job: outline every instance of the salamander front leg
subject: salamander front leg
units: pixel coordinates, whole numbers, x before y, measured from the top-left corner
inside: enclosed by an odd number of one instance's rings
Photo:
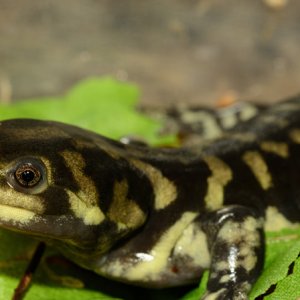
[[[253,283],[257,278],[262,268],[264,256],[264,236],[262,228],[262,218],[251,209],[240,206],[231,206],[214,213],[209,216],[209,221],[204,222],[204,228],[209,238],[209,244],[211,251],[211,263],[209,279],[207,287],[207,292],[201,300],[243,300],[248,299],[247,295],[249,292]]]

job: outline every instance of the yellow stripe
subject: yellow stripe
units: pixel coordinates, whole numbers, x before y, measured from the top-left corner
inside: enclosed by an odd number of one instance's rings
[[[289,154],[288,144],[281,142],[265,141],[261,143],[260,146],[263,151],[273,153],[284,158],[288,158]]]
[[[260,153],[256,151],[248,151],[246,152],[245,152],[242,158],[245,163],[246,163],[253,173],[259,183],[264,190],[265,190],[269,189],[272,185],[272,177],[268,169],[268,167],[264,159]]]
[[[203,157],[203,159],[207,164],[212,173],[212,175],[207,179],[208,187],[207,193],[204,200],[206,204],[207,209],[211,210],[215,210],[219,208],[223,205],[224,193],[224,188],[232,179],[232,172],[229,166],[224,162],[218,158],[213,156]]]
[[[268,231],[278,231],[283,229],[284,228],[298,228],[300,224],[300,222],[291,222],[282,214],[279,211],[275,206],[269,206],[266,211],[266,219],[264,225],[265,230]]]
[[[159,170],[148,164],[138,160],[132,160],[131,162],[139,169],[148,176],[149,179],[152,184],[154,192],[155,198],[155,209],[159,210],[163,209],[171,204],[176,199],[177,195],[177,191],[176,187],[173,182],[171,182],[168,178],[164,177],[162,173]]]
[[[0,220],[3,222],[10,222],[13,224],[19,223],[24,225],[27,224],[31,221],[33,221],[34,217],[36,217],[35,213],[22,208],[14,207],[0,204]]]
[[[297,144],[300,144],[300,129],[294,129],[289,132],[289,136],[292,141]]]
[[[66,190],[67,193],[69,198],[70,208],[76,217],[82,219],[85,225],[99,225],[105,218],[105,216],[98,206],[92,206],[79,197],[75,194],[69,190]]]
[[[76,217],[81,218],[86,225],[98,225],[106,218],[98,205],[99,197],[97,190],[93,182],[90,178],[86,176],[84,172],[85,162],[83,158],[80,153],[76,152],[67,151],[63,151],[61,154],[64,159],[66,164],[69,168],[72,173],[74,178],[80,189],[76,194],[71,191],[67,190],[69,198],[70,207]]]
[[[143,279],[147,282],[147,279],[152,279],[156,277],[160,274],[165,270],[168,263],[168,259],[174,246],[186,227],[193,221],[197,214],[192,212],[186,212],[182,214],[181,218],[177,220],[175,224],[166,231],[161,237],[155,246],[151,249],[150,253],[147,254],[149,258],[146,260],[140,262],[128,269],[126,273],[126,278],[133,280],[138,280]]]
[[[127,198],[128,192],[128,183],[126,179],[119,182],[117,180],[114,185],[112,202],[108,211],[107,216],[108,218],[118,224],[121,230],[123,227],[136,228],[143,224],[146,218],[144,213],[137,204],[132,200]]]

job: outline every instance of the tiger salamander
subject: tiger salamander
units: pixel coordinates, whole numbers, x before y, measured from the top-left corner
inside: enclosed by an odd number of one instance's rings
[[[103,276],[119,281],[152,288],[164,288],[197,282],[205,269],[209,269],[209,280],[203,300],[246,299],[253,283],[261,272],[264,258],[264,231],[299,226],[300,214],[300,98],[298,97],[266,109],[250,120],[226,132],[219,138],[196,145],[176,149],[166,148],[153,148],[142,145],[124,144],[77,127],[56,122],[25,119],[6,120],[0,123],[0,226],[34,236],[54,246],[74,262]]]

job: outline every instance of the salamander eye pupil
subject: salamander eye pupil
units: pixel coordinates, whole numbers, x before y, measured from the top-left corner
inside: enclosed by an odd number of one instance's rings
[[[33,171],[29,170],[25,170],[21,175],[22,180],[29,183],[30,182],[35,178],[35,175]]]
[[[20,166],[15,172],[15,177],[17,181],[21,186],[26,187],[33,187],[39,183],[42,177],[40,171],[36,168],[35,168],[31,165],[22,165],[24,166]]]

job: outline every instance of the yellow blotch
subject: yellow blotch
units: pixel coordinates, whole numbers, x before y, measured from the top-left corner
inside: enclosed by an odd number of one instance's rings
[[[82,219],[85,225],[99,225],[105,218],[105,216],[98,206],[92,206],[88,204],[75,194],[68,190],[66,190],[67,194],[68,194],[69,198],[70,207],[76,217]]]
[[[182,120],[187,123],[193,123],[199,120],[202,120],[202,123],[204,127],[204,131],[205,135],[210,137],[211,138],[219,137],[222,132],[214,117],[210,116],[212,115],[204,111],[193,112],[188,110],[182,114]]]
[[[207,292],[204,294],[204,298],[202,299],[210,300],[214,300],[218,299],[220,295],[222,295],[225,291],[226,293],[226,289],[224,288],[221,289],[215,292],[209,293],[211,292]]]
[[[141,161],[136,160],[132,160],[133,165],[147,175],[153,187],[155,198],[155,209],[159,210],[163,209],[172,203],[176,199],[177,195],[177,191],[176,187],[172,182],[162,175],[162,174],[159,170],[148,164]]]
[[[43,214],[43,213],[45,209],[42,198],[40,196],[36,195],[24,194],[16,191],[8,186],[6,187],[7,188],[3,187],[0,189],[0,204],[9,207],[14,208],[18,207],[18,208],[26,210],[26,211],[30,211],[36,214]]]
[[[288,144],[281,142],[265,141],[260,144],[261,149],[264,151],[276,154],[277,155],[283,157],[281,158],[286,158],[290,155],[289,154]]]
[[[138,280],[143,279],[147,282],[147,279],[155,278],[159,274],[167,267],[168,262],[171,252],[177,241],[182,234],[184,230],[195,218],[198,214],[191,212],[185,212],[177,222],[164,233],[161,237],[157,243],[152,249],[149,254],[149,260],[143,261],[139,263],[128,269],[126,274],[126,278],[133,280]]]
[[[128,183],[126,179],[119,181],[121,182],[116,181],[114,186],[112,202],[108,211],[107,216],[108,218],[118,224],[120,228],[124,227],[136,228],[145,222],[146,217],[144,213],[136,203],[132,200],[127,198],[128,190]]]
[[[257,258],[255,254],[255,248],[259,246],[260,240],[258,229],[262,227],[262,220],[258,220],[253,217],[248,216],[243,222],[235,222],[231,220],[227,221],[220,230],[217,236],[229,244],[239,244],[239,253],[245,257],[237,260],[236,264],[241,266],[247,270],[248,272],[252,270],[257,262]],[[228,268],[230,268],[230,261],[226,261]]]
[[[248,151],[246,152],[245,152],[242,158],[245,163],[246,163],[253,173],[259,183],[264,190],[265,190],[269,189],[272,185],[272,177],[268,169],[268,167],[264,159],[260,153],[256,151]]]
[[[207,193],[204,200],[206,204],[207,209],[211,210],[215,210],[219,208],[223,205],[224,192],[224,188],[232,179],[232,172],[229,166],[222,161],[218,158],[213,156],[208,156],[203,158],[203,159],[207,164],[212,173],[212,175],[207,179],[208,185]]]
[[[93,182],[89,177],[85,175],[84,169],[85,165],[85,161],[79,152],[63,151],[61,154],[64,159],[66,164],[72,173],[74,178],[76,182],[80,188],[80,197],[86,204],[97,205],[98,201],[98,195],[97,190]]]
[[[80,153],[76,152],[68,151],[63,151],[61,154],[70,170],[71,171],[76,182],[80,188],[79,192],[76,194],[70,191],[67,191],[69,198],[70,206],[76,217],[83,219],[84,223],[87,225],[97,225],[101,223],[105,218],[104,214],[100,209],[98,205],[99,197],[97,190],[93,182],[84,172],[85,162],[83,158]]]
[[[300,144],[300,129],[294,129],[289,132],[289,136],[292,141],[297,144]]]
[[[242,142],[251,142],[255,141],[256,137],[255,134],[249,133],[232,133],[228,134],[223,134],[229,137],[227,138],[234,139],[235,139]]]
[[[240,111],[240,119],[244,121],[248,120],[258,114],[258,110],[254,105],[244,102],[242,108]]]
[[[265,228],[266,231],[278,231],[283,229],[284,228],[297,228],[300,226],[300,222],[290,222],[284,215],[279,212],[277,208],[273,206],[269,206],[266,211],[266,215]]]
[[[45,165],[47,170],[47,179],[49,186],[53,181],[52,170],[52,166],[50,161],[44,157],[41,157],[41,159]]]
[[[210,254],[207,241],[207,236],[203,231],[198,228],[197,224],[192,223],[184,229],[182,234],[178,240],[173,250],[172,249],[173,256],[177,256],[188,257],[193,260],[193,264],[195,264],[203,268],[209,268],[211,260]]]
[[[24,209],[0,204],[0,223],[3,222],[10,222],[14,224],[18,223],[25,224],[26,224],[34,219],[33,218],[37,215],[34,212]]]

